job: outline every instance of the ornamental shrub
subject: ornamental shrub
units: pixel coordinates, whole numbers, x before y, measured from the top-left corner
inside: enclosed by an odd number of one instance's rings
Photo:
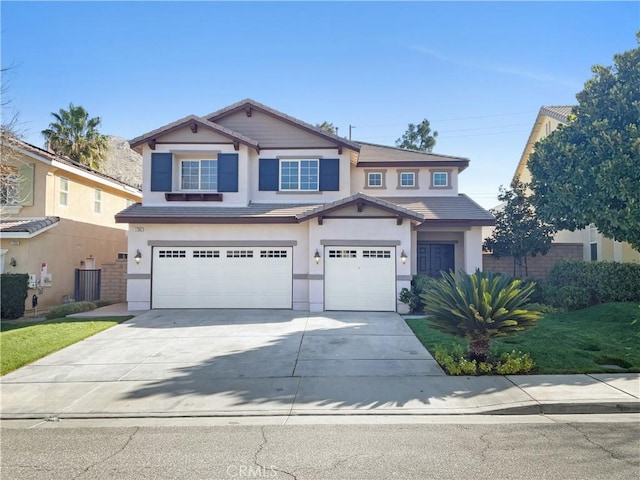
[[[7,273],[0,275],[1,305],[1,317],[7,319],[16,319],[22,317],[25,311],[25,303],[28,293],[28,274],[17,274]]]
[[[544,303],[570,310],[575,310],[602,303],[615,302],[640,302],[640,264],[612,262],[590,262],[574,260],[560,260],[551,269],[543,288]]]
[[[409,306],[410,313],[424,313],[424,304],[421,297],[422,294],[426,293],[432,283],[438,280],[434,278],[426,275],[415,275],[411,282],[411,289],[403,288],[400,293],[399,300]]]
[[[477,271],[471,275],[461,271],[456,274],[443,272],[441,279],[431,284],[427,292],[421,295],[426,310],[428,324],[439,331],[468,340],[467,360],[487,361],[492,339],[515,334],[533,326],[542,315],[535,307],[531,307],[529,298],[535,286],[532,282],[526,285],[520,280],[514,279],[507,275]]]
[[[84,312],[96,309],[97,305],[95,303],[87,301],[80,301],[82,302],[77,302],[60,305],[54,307],[49,310],[45,315],[46,319],[51,319],[64,317],[71,314]]]

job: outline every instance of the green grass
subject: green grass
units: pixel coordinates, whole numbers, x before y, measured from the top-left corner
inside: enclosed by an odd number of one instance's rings
[[[546,316],[539,320],[537,326],[513,336],[493,340],[492,351],[498,354],[508,351],[517,350],[530,353],[537,366],[535,373],[542,374],[565,374],[623,372],[640,372],[640,303],[608,303],[572,312],[560,313]],[[438,331],[429,327],[423,319],[407,319],[407,323],[426,348],[433,353],[437,344],[449,350],[454,343],[458,343],[466,349],[466,341]],[[613,365],[619,368],[608,367],[604,365]]]
[[[8,321],[2,321],[0,336],[0,375],[3,375],[43,357],[124,321],[132,317],[100,317],[102,318],[82,319],[60,318],[42,322]]]

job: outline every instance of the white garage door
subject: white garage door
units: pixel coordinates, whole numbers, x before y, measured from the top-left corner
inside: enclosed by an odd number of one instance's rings
[[[382,311],[396,311],[395,251],[395,247],[325,247],[325,310]]]
[[[209,247],[154,247],[152,283],[152,308],[292,308],[292,247],[277,248]]]

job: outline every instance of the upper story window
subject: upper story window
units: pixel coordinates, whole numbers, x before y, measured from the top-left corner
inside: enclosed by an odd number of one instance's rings
[[[59,204],[62,206],[68,206],[69,200],[69,180],[64,177],[59,177]]]
[[[383,183],[383,176],[382,172],[369,172],[367,175],[367,186],[370,187],[382,187]]]
[[[319,191],[319,163],[318,159],[306,160],[280,160],[280,191]]]
[[[0,172],[0,204],[5,205],[16,205],[20,203],[19,194],[19,172],[17,168],[12,166],[2,165]]]
[[[418,188],[418,170],[408,170],[402,171],[398,170],[398,188],[404,188],[413,189]]]
[[[218,160],[204,159],[202,160],[182,160],[180,169],[181,177],[180,185],[182,190],[201,190],[216,191],[218,187]]]
[[[386,169],[380,169],[382,170],[375,169],[377,170],[365,170],[365,182],[364,189],[386,189]]]
[[[102,191],[99,189],[95,189],[94,192],[94,212],[100,214],[98,213],[102,213]]]
[[[432,174],[432,187],[436,187],[445,188],[449,187],[449,172],[443,171],[433,171]]]

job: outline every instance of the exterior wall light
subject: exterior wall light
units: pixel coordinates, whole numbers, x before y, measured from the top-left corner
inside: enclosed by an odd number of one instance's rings
[[[142,255],[139,249],[138,249],[135,256],[134,257],[135,262],[139,265],[141,261],[142,257]]]
[[[13,257],[11,257],[10,262],[11,263],[9,263],[11,267],[15,267],[17,266],[17,262],[15,258]]]
[[[319,264],[321,257],[319,252],[316,248],[315,254],[314,254],[313,258],[316,264]]]
[[[402,264],[406,264],[408,257],[404,250],[402,250],[400,257],[401,262]]]

